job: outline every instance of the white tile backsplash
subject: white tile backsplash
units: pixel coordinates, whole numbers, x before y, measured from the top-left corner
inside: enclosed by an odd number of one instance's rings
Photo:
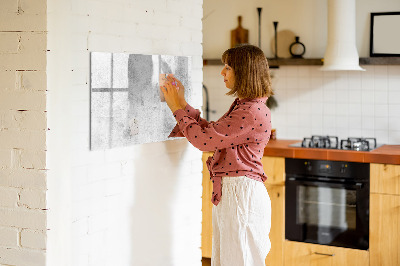
[[[283,139],[299,139],[312,135],[336,135],[340,138],[355,137],[376,137],[379,143],[394,144],[400,144],[400,66],[382,65],[362,65],[367,71],[320,71],[318,66],[282,66],[278,69],[272,69],[271,72],[274,77],[272,83],[276,98],[278,102],[278,108],[272,110],[272,127],[277,129],[277,137]],[[204,83],[213,91],[209,94],[220,95],[217,100],[210,95],[210,109],[217,109],[218,105],[225,108],[219,108],[217,113],[212,115],[214,119],[218,119],[226,110],[234,99],[224,96],[226,89],[220,80],[219,71],[215,74],[206,70],[213,67],[204,66]]]

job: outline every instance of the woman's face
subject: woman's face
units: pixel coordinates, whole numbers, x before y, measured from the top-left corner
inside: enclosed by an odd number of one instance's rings
[[[226,87],[233,90],[235,82],[235,77],[233,69],[228,65],[226,63],[223,69],[222,68],[221,74],[224,78],[224,82]]]

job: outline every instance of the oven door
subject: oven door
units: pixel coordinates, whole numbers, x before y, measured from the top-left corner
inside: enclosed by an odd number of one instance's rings
[[[285,212],[286,218],[285,229],[286,239],[296,241],[360,249],[367,250],[369,245],[369,187],[368,183],[354,183],[323,181],[317,179],[312,181],[308,178],[290,177],[286,177],[286,203]]]

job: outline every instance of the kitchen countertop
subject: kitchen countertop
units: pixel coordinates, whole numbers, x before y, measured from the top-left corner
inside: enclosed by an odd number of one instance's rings
[[[270,140],[264,151],[264,156],[271,156],[291,158],[311,159],[322,160],[346,161],[353,162],[398,164],[400,164],[400,145],[383,145],[371,151],[359,151],[345,150],[327,149],[311,148],[291,147],[288,145],[302,141],[300,140]]]

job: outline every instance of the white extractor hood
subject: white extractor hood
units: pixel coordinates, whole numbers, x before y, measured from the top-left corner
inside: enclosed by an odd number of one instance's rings
[[[356,27],[355,14],[356,16],[355,7],[356,7],[355,0],[328,0],[328,41],[323,64],[320,70],[327,71],[354,70],[361,71],[366,71],[359,66],[359,58],[356,46]]]

